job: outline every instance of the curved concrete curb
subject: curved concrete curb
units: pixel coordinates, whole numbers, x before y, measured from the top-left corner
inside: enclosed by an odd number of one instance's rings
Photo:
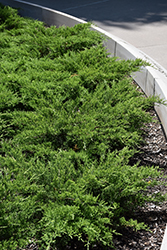
[[[166,228],[163,239],[162,243],[161,248],[160,250],[166,250],[167,248],[167,226]]]
[[[142,89],[147,96],[158,95],[161,99],[167,100],[167,70],[165,69],[155,61],[144,53],[136,48],[125,41],[93,25],[92,24],[92,29],[96,31],[100,32],[106,36],[108,40],[104,44],[111,55],[127,60],[128,59],[133,59],[140,58],[150,63],[151,66],[142,67],[140,72],[138,72],[132,75],[133,78]],[[44,7],[39,5],[26,2],[19,0],[0,0],[4,5],[9,5],[15,8],[19,8],[19,12],[22,16],[26,16],[34,18],[44,22],[50,25],[55,25],[58,27],[64,25],[69,26],[73,26],[79,23],[86,23],[82,20],[61,12]],[[155,109],[158,115],[163,127],[166,136],[167,138],[167,106],[162,105],[156,106],[155,104]]]
[[[151,66],[142,67],[140,72],[137,72],[132,75],[132,77],[142,89],[148,97],[149,96],[158,95],[167,102],[167,70],[165,69],[155,61],[144,53],[136,48],[125,41],[93,25],[92,24],[92,29],[99,32],[103,34],[107,37],[107,41],[104,44],[111,55],[127,60],[130,59],[135,60],[136,58],[140,58],[150,63]],[[26,2],[19,0],[0,0],[1,3],[15,8],[19,8],[19,12],[22,16],[26,16],[34,18],[44,22],[50,25],[55,25],[58,27],[63,25],[70,26],[70,27],[80,23],[87,23],[80,19],[61,12],[44,7],[39,5]],[[155,109],[158,115],[163,127],[166,136],[167,138],[167,106],[162,105],[156,106],[155,104]],[[161,247],[161,250],[167,250],[167,227],[166,229]]]

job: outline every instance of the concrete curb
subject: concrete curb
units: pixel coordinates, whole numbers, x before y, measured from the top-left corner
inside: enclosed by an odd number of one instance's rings
[[[167,248],[167,226],[166,228],[163,239],[161,246],[161,249],[159,250],[166,250]]]
[[[133,74],[132,77],[142,89],[148,97],[149,96],[158,95],[167,102],[167,70],[165,69],[154,60],[148,56],[143,52],[139,50],[125,41],[93,25],[92,24],[92,29],[101,33],[105,35],[108,39],[104,43],[108,51],[112,55],[126,60],[140,58],[150,63],[151,66],[142,67],[140,71]],[[39,5],[26,2],[19,0],[0,0],[1,3],[15,8],[19,8],[19,13],[23,16],[25,16],[40,20],[50,25],[56,25],[57,27],[65,25],[70,27],[80,23],[87,23],[80,19],[61,12],[44,7]],[[167,106],[162,105],[156,106],[154,107],[161,122],[166,136],[167,138]],[[161,247],[161,250],[166,250],[167,246],[167,227],[166,229]]]
[[[101,33],[106,36],[108,40],[104,44],[111,55],[127,60],[128,59],[133,59],[140,58],[150,63],[151,66],[142,67],[140,72],[136,72],[136,73],[132,75],[133,78],[142,89],[147,96],[158,95],[165,100],[167,100],[167,70],[165,69],[154,60],[147,55],[143,52],[139,50],[125,41],[93,25],[92,24],[92,29]],[[46,23],[49,25],[55,25],[58,27],[64,25],[66,25],[70,27],[80,23],[84,23],[86,22],[80,19],[61,12],[44,7],[39,5],[26,2],[19,0],[0,0],[4,5],[8,5],[15,8],[19,8],[19,13],[23,16],[27,16],[32,18],[37,19]],[[159,106],[155,106],[156,111],[162,124],[166,136],[167,138],[167,106],[161,105]]]

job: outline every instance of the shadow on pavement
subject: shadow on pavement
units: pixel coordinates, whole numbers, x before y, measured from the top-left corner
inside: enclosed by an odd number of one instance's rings
[[[85,20],[85,21],[89,21],[100,22],[107,26],[114,26],[127,29],[134,29],[135,27],[132,23],[141,25],[153,23],[167,23],[167,0],[145,0],[147,1],[141,0],[107,0],[64,0],[60,1],[52,0],[23,0],[25,1],[41,5],[58,10]]]

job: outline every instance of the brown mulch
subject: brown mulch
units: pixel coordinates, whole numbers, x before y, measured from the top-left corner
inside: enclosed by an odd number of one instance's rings
[[[136,219],[140,222],[144,222],[150,229],[150,231],[141,230],[136,232],[131,228],[124,228],[122,232],[119,232],[123,235],[119,236],[114,236],[113,242],[115,250],[160,250],[165,230],[167,223],[167,201],[157,205],[152,203],[148,203],[145,207],[141,208],[135,213],[135,217],[132,219]],[[135,154],[133,158],[131,159],[129,164],[133,165],[138,162],[140,162],[139,166],[159,166],[161,171],[165,177],[167,174],[167,139],[165,135],[155,110],[151,110],[150,113],[153,118],[153,122],[146,124],[146,128],[143,128],[144,132],[143,138],[146,143],[141,145],[139,149],[140,153]],[[77,241],[77,239],[73,239],[70,245],[66,246],[63,250],[87,250],[83,243]],[[163,185],[151,188],[147,191],[156,193],[160,191],[165,194],[167,193],[167,186]],[[93,245],[95,246],[89,248],[89,250],[113,250],[113,248],[105,247],[107,248],[97,245]],[[40,250],[36,244],[30,243],[24,250]],[[167,182],[167,177],[163,181]],[[137,89],[142,92],[141,88]],[[136,85],[135,81],[132,83]],[[56,248],[56,250],[61,250],[57,248]]]
[[[146,207],[142,208],[135,214],[135,219],[139,221],[144,222],[150,227],[151,232],[142,230],[136,232],[131,229],[133,228],[127,228],[122,231],[122,236],[114,236],[114,241],[115,250],[160,250],[164,233],[166,227],[167,221],[167,202],[164,202],[158,205],[150,203],[147,204]],[[155,122],[148,123],[144,131],[146,132],[144,136],[146,143],[140,147],[140,153],[137,153],[131,160],[131,164],[135,164],[136,162],[140,161],[140,165],[153,166],[159,166],[161,171],[163,171],[164,175],[167,175],[167,141],[164,135],[164,133],[157,116],[154,110],[150,111],[150,112]],[[64,250],[72,249],[70,250],[86,250],[83,244],[74,239],[72,243],[64,248]],[[150,192],[160,192],[167,193],[167,188],[164,184],[160,186],[151,189],[150,187]],[[40,250],[36,244],[31,243],[23,250]],[[89,249],[92,250],[104,250],[104,247],[97,245],[95,245]],[[112,249],[107,247],[106,250],[110,250]]]
[[[148,203],[146,207],[140,209],[136,215],[136,220],[145,222],[150,228],[152,232],[143,231],[145,230],[135,232],[130,228],[123,231],[121,236],[115,237],[114,240],[115,249],[118,250],[160,250],[167,222],[167,202],[164,202],[159,205]],[[135,155],[132,160],[132,164],[140,161],[140,165],[153,166],[159,166],[161,171],[164,173],[164,176],[167,175],[167,141],[162,128],[160,124],[157,116],[154,110],[150,111],[150,112],[155,122],[149,123],[145,129],[145,134],[144,138],[147,144],[143,144],[140,148],[141,152]],[[160,186],[150,189],[150,191],[155,193],[160,191],[167,194],[167,188],[164,184]],[[164,180],[167,182],[167,179]]]

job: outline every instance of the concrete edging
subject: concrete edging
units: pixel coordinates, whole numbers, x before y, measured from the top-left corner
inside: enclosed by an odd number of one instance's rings
[[[111,55],[118,57],[125,60],[132,59],[140,58],[150,63],[151,66],[142,67],[140,71],[133,74],[132,77],[142,89],[148,97],[149,96],[157,95],[161,98],[167,101],[167,70],[150,57],[143,52],[121,39],[93,25],[92,24],[92,29],[101,33],[105,35],[108,39],[104,44]],[[19,13],[23,16],[25,16],[40,20],[50,25],[56,25],[57,27],[65,25],[70,27],[80,23],[87,23],[80,19],[64,13],[51,9],[35,4],[27,2],[20,0],[0,0],[1,3],[15,8],[19,8]],[[155,109],[158,115],[163,127],[166,136],[167,138],[167,106],[162,105],[156,106],[155,104]],[[161,250],[165,250],[167,246],[167,229],[166,229],[163,241],[161,246]]]
[[[147,96],[158,95],[163,99],[167,101],[167,70],[165,69],[154,60],[143,52],[121,39],[93,25],[92,24],[92,29],[101,33],[105,35],[108,39],[108,41],[104,43],[109,53],[113,56],[115,56],[125,60],[129,59],[133,59],[140,58],[150,63],[151,66],[142,67],[140,72],[137,72],[132,75],[132,77],[143,90]],[[65,25],[70,27],[80,23],[87,23],[80,19],[64,13],[35,4],[27,2],[20,0],[0,0],[2,4],[12,6],[10,7],[19,8],[19,12],[22,16],[26,16],[34,18],[44,22],[50,25],[56,25],[57,27]],[[158,115],[163,127],[166,136],[167,138],[167,106],[162,105],[156,106],[155,104],[155,109]]]

